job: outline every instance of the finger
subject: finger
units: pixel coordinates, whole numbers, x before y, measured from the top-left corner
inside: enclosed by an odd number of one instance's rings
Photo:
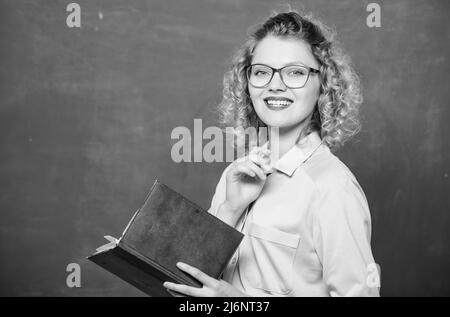
[[[270,151],[265,152],[264,150],[260,150],[262,151],[257,155],[253,154],[248,156],[248,159],[258,165],[261,165],[270,163],[271,158],[270,157]]]
[[[236,167],[236,174],[238,174],[242,173],[247,175],[251,177],[255,177],[256,175],[256,173],[248,166],[244,163],[240,164],[239,163]]]
[[[258,165],[252,161],[248,160],[246,163],[247,166],[258,175],[259,178],[263,180],[266,179],[266,176],[263,169]]]
[[[202,289],[201,288],[193,287],[181,284],[177,284],[169,282],[166,282],[162,285],[169,290],[172,291],[189,296],[198,297],[200,297],[202,293]],[[181,297],[183,295],[174,295],[177,297]]]
[[[258,154],[259,155],[252,154],[247,157],[247,161],[250,161],[258,165],[259,167],[262,163],[262,157]]]
[[[267,156],[260,156],[250,155],[248,159],[250,161],[257,165],[256,166],[260,167],[265,176],[270,173],[271,173],[272,168],[271,170],[270,158]]]
[[[171,290],[167,288],[166,287],[166,291],[171,295],[174,297],[186,297],[187,295],[182,294],[175,291]]]
[[[271,150],[266,148],[263,148],[261,151],[261,153],[265,156],[270,156],[271,152]]]
[[[193,277],[201,283],[206,286],[212,286],[213,284],[216,280],[213,278],[209,276],[200,270],[196,268],[185,263],[179,262],[178,261],[177,266],[177,267],[187,273]]]

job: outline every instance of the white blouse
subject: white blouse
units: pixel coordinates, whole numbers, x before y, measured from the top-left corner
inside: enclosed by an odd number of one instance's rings
[[[269,175],[258,199],[243,214],[235,227],[246,235],[224,272],[222,278],[250,296],[379,296],[379,275],[373,270],[375,264],[370,245],[371,223],[369,208],[364,192],[351,172],[330,150],[321,140],[317,132],[308,135],[304,144],[293,147],[275,163],[275,172]],[[227,167],[223,173],[216,189],[209,212],[217,216],[218,208],[225,199]]]

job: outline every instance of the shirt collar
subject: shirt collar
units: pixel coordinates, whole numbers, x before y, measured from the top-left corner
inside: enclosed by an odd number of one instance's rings
[[[274,164],[274,168],[283,173],[289,176],[292,176],[296,169],[303,163],[307,161],[320,146],[323,142],[320,137],[316,130],[297,143],[287,152]]]

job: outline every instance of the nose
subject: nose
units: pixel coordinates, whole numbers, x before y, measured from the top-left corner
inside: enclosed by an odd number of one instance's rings
[[[268,86],[269,91],[285,91],[286,89],[286,87],[282,80],[281,81],[281,76],[279,72],[277,72],[279,71],[275,72]]]

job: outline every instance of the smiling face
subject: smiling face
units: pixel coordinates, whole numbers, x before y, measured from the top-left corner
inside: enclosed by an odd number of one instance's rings
[[[320,83],[318,74],[311,73],[304,87],[295,89],[286,87],[277,71],[273,76],[272,80],[266,87],[260,88],[256,88],[249,84],[248,87],[251,99],[255,110],[258,116],[267,126],[291,129],[292,128],[298,128],[303,129],[309,122],[318,98],[320,91]],[[296,39],[267,36],[258,43],[254,51],[253,58],[250,64],[264,64],[277,69],[290,65],[304,65],[312,68],[319,69],[319,65],[312,53],[310,47],[306,42]]]

